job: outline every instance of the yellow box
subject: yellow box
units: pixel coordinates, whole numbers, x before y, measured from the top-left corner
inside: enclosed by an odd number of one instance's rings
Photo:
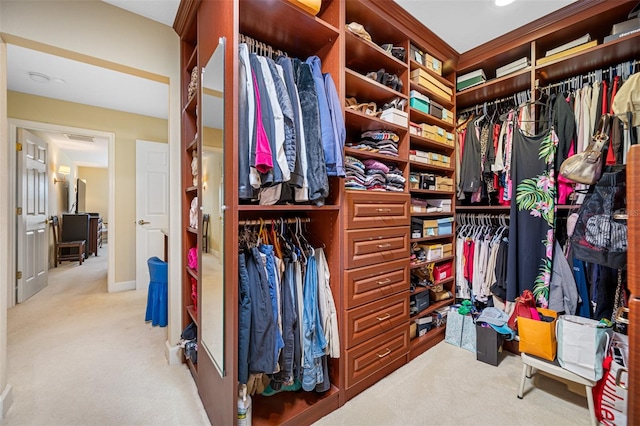
[[[452,89],[441,82],[435,77],[426,71],[422,69],[417,69],[411,72],[410,77],[412,81],[425,88],[436,95],[445,99],[451,101],[453,93]]]
[[[442,253],[443,257],[450,256],[453,254],[452,249],[452,243],[447,243],[442,245]]]
[[[437,260],[443,257],[443,245],[441,244],[432,244],[434,245],[423,246],[426,252],[426,256],[428,262],[429,261]]]
[[[455,144],[455,137],[453,133],[447,132],[446,133],[446,144],[450,146],[454,146]]]
[[[453,124],[454,121],[452,111],[443,108],[442,113],[442,120],[451,124]]]
[[[436,127],[436,135],[435,140],[438,142],[445,144],[447,143],[446,135],[446,131],[443,129],[439,127]]]
[[[424,54],[425,60],[425,66],[437,74],[441,76],[442,74],[442,61],[441,61],[427,53]]]
[[[437,127],[438,126],[425,124],[421,124],[422,130],[422,137],[424,137],[430,139],[435,140],[437,136]]]
[[[437,220],[423,220],[423,237],[437,236],[438,234],[438,225]]]

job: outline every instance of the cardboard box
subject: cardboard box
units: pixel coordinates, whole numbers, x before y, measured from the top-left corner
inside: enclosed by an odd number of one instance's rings
[[[443,129],[437,126],[436,127],[436,132],[435,141],[445,144],[447,143],[446,135],[446,131]]]
[[[438,224],[437,220],[433,219],[434,220],[423,220],[423,237],[437,236],[438,234]]]
[[[439,119],[442,119],[443,115],[443,106],[438,103],[434,101],[431,101],[430,111],[429,114]]]
[[[428,138],[429,139],[436,140],[438,127],[434,125],[430,125],[426,124],[422,123],[424,124],[421,124],[422,130],[422,137]]]
[[[423,51],[421,50],[417,47],[412,44],[410,46],[410,54],[411,54],[410,58],[416,62],[422,65],[425,65],[425,59]]]
[[[427,53],[424,54],[425,62],[425,66],[435,73],[441,76],[442,74],[442,61],[439,60]]]
[[[380,118],[385,121],[391,122],[398,125],[402,126],[407,127],[409,122],[408,117],[408,113],[394,108],[390,108],[383,111]]]
[[[446,145],[450,146],[454,146],[455,144],[455,138],[454,134],[449,132],[445,132],[445,141]]]
[[[428,308],[430,302],[429,291],[423,291],[416,294],[410,295],[410,314],[417,314]]]
[[[443,108],[442,111],[442,120],[447,122],[451,124],[453,124],[454,120],[452,111],[449,110],[445,108]]]
[[[438,235],[442,235],[451,234],[453,231],[453,217],[447,217],[445,218],[441,218],[437,219],[438,227]]]
[[[442,212],[451,212],[452,210],[452,203],[451,199],[428,199],[427,202],[430,206],[432,206],[440,208]]]
[[[432,261],[437,260],[443,257],[442,252],[443,254],[443,248],[442,244],[431,244],[433,245],[424,246],[424,248],[426,252],[426,257],[427,261]]]
[[[422,128],[419,124],[412,122],[409,123],[410,129],[410,134],[418,136],[422,136]]]
[[[452,250],[453,246],[452,243],[446,243],[442,245],[442,252],[443,256],[442,257],[452,256],[453,255],[453,251]]]
[[[410,75],[412,81],[425,88],[436,95],[444,99],[451,101],[453,93],[452,89],[443,83],[439,81],[436,77],[430,74],[426,71],[422,69],[417,69],[412,71]]]
[[[417,325],[415,322],[411,322],[410,325],[410,339],[412,339],[416,338],[417,334]]]
[[[415,321],[416,326],[416,333],[417,337],[419,337],[423,336],[434,327],[432,316],[428,316],[426,317],[420,318]]]
[[[420,182],[420,174],[418,173],[410,173],[409,180],[409,188],[412,189],[421,189]]]

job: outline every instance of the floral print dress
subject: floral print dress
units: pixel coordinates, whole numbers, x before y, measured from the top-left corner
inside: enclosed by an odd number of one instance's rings
[[[554,225],[556,193],[554,162],[558,139],[553,129],[539,135],[527,136],[519,129],[514,129],[513,138],[512,176],[515,191],[511,205],[508,261],[507,274],[507,300],[512,301],[526,289],[532,291],[539,306],[547,308],[549,299],[549,285],[551,276],[554,240]]]

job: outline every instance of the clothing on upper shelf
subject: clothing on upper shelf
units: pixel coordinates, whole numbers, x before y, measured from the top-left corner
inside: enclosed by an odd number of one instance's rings
[[[309,202],[322,206],[329,190],[328,176],[345,177],[343,153],[346,131],[337,90],[330,74],[322,73],[320,59],[314,55],[304,62],[284,56],[279,57],[275,60],[251,53],[244,42],[239,47],[239,81],[238,102],[240,106],[238,130],[239,164],[239,196],[241,200],[259,201],[263,205],[282,203]]]
[[[401,170],[395,166],[386,164],[380,161],[372,159],[368,159],[363,161],[351,156],[346,156],[345,163],[346,176],[345,183],[345,188],[353,190],[386,191],[403,192],[405,187],[406,181]]]

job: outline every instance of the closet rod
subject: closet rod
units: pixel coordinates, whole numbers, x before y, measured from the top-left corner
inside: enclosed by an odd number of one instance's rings
[[[263,220],[257,219],[259,220],[241,220],[238,222],[239,226],[259,226],[257,225],[272,226],[272,219],[267,220]],[[311,218],[278,218],[277,220],[273,218],[273,223],[276,224],[283,222],[286,224],[307,223],[311,222]]]
[[[578,80],[583,80],[577,84],[582,84],[586,78],[592,77],[596,77],[600,74],[604,73],[608,73],[612,71],[616,71],[617,72],[616,68],[627,66],[635,68],[635,66],[640,64],[640,60],[634,60],[632,61],[628,61],[606,68],[598,70],[594,70],[583,74],[567,78],[559,82],[553,83],[543,86],[537,86],[536,89],[539,90],[543,90],[561,86],[574,83]]]
[[[511,95],[511,96],[503,98],[493,100],[482,104],[484,107],[485,103],[488,106],[494,105],[509,101],[514,101],[514,95]],[[476,112],[480,104],[477,104],[477,105],[470,107],[457,111],[458,116],[459,115],[464,114],[471,112]]]
[[[271,46],[265,43],[261,42],[243,34],[239,34],[239,42],[247,44],[250,53],[254,53],[261,56],[267,56],[273,59],[279,56],[289,56],[287,53],[279,49],[275,49]]]

